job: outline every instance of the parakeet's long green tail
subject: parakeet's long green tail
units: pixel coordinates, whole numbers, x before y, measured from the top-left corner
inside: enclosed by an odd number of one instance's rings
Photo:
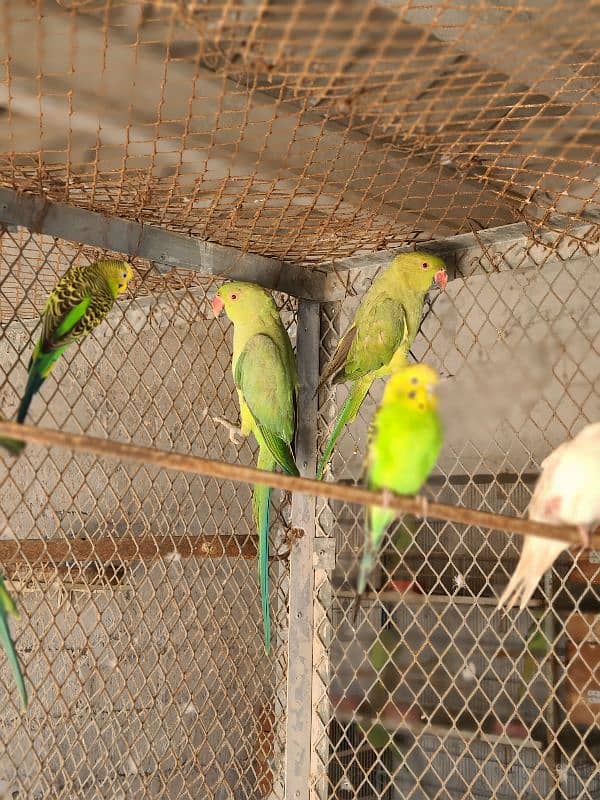
[[[258,534],[258,574],[261,597],[265,653],[269,655],[271,640],[271,629],[269,599],[269,533],[270,511],[270,497],[271,491],[270,487],[255,485],[253,489],[253,512]],[[265,446],[261,444],[257,462],[258,469],[273,471],[276,463],[269,451]]]
[[[18,409],[17,418],[17,423],[23,423],[27,415],[31,403],[34,396],[39,390],[45,379],[42,374],[39,362],[31,364],[29,371],[28,378],[24,394]]]
[[[394,516],[394,511],[386,508],[376,506],[368,510],[368,530],[364,544],[357,582],[356,597],[353,618],[356,619],[362,596],[366,589],[367,581],[375,565],[383,537]]]
[[[366,396],[374,379],[369,375],[362,378],[354,382],[346,399],[340,410],[331,433],[323,451],[317,470],[317,479],[321,481],[325,469],[330,459],[337,441],[345,425],[354,420]]]
[[[10,438],[6,437],[0,437],[0,446],[6,449],[10,453],[15,456],[20,454],[24,448],[26,443],[24,441]]]
[[[38,392],[46,378],[47,378],[56,362],[66,349],[64,346],[52,351],[48,353],[38,353],[39,342],[29,363],[28,371],[28,378],[24,395],[22,399],[18,410],[17,419],[17,423],[23,423],[27,414],[34,395]]]
[[[13,674],[18,690],[23,710],[27,708],[28,702],[28,698],[23,675],[20,666],[18,658],[10,632],[8,621],[8,616],[11,615],[18,617],[19,613],[14,601],[6,589],[2,576],[0,576],[0,642],[5,652]]]

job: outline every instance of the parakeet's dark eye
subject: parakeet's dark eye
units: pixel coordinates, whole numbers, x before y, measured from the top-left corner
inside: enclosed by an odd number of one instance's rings
[[[409,399],[414,399],[416,396],[416,392],[414,391],[410,391],[408,395]]]
[[[429,266],[427,262],[423,262],[422,265],[422,269],[427,269]]]
[[[230,299],[232,300],[236,300],[237,298],[237,294],[233,293],[230,295]]]

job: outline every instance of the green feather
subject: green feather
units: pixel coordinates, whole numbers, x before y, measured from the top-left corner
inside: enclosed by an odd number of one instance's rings
[[[289,447],[294,435],[295,423],[295,376],[291,375],[284,360],[284,356],[274,336],[269,333],[256,333],[248,339],[235,364],[234,379],[258,427],[266,432],[267,446],[273,446],[272,454],[278,462],[281,445],[275,443],[274,437],[280,439],[284,447]],[[286,471],[287,456],[282,455],[283,467]]]
[[[317,470],[317,479],[321,481],[325,469],[330,459],[336,444],[338,438],[346,425],[354,420],[366,396],[373,381],[373,377],[367,376],[354,382],[346,399],[339,412],[320,459]]]
[[[376,413],[370,430],[369,447],[367,462],[369,488],[376,490],[387,490],[402,495],[414,495],[418,493],[434,466],[442,445],[442,433],[440,421],[430,394],[437,376],[430,368],[423,365],[415,365],[399,371],[388,382],[379,408]],[[368,576],[373,567],[385,533],[395,513],[383,507],[371,507],[368,513],[368,526],[358,580],[357,591],[359,595],[364,591]]]
[[[394,516],[394,512],[381,507],[374,507],[369,510],[369,534],[364,544],[357,585],[357,593],[360,597],[365,591],[367,581],[375,565],[376,558],[383,538],[386,531]]]
[[[290,445],[274,434],[264,426],[258,425],[259,430],[271,454],[277,463],[288,475],[299,476],[299,474]]]
[[[82,319],[90,306],[91,298],[87,295],[82,301],[70,309],[58,326],[56,328],[54,336],[56,340],[62,339],[72,332],[75,327]]]
[[[22,452],[26,445],[25,441],[21,440],[13,439],[6,437],[0,437],[0,447],[1,447],[8,451],[11,455],[16,456]]]
[[[551,650],[552,646],[545,633],[542,626],[542,618],[545,610],[539,610],[533,612],[536,619],[529,628],[527,635],[527,651],[524,656],[521,676],[522,678],[521,688],[519,694],[519,699],[528,691],[540,668],[540,663],[548,654]]]
[[[10,632],[8,621],[8,615],[19,617],[19,613],[14,601],[6,589],[3,578],[0,575],[0,641],[8,659],[19,694],[23,710],[26,710],[28,703],[28,698],[23,675],[20,666],[18,658]]]
[[[269,534],[270,512],[270,497],[271,491],[270,487],[255,485],[253,489],[253,513],[258,535],[258,576],[260,589],[265,653],[269,655],[271,643],[271,630],[269,592]],[[257,467],[268,471],[274,470],[275,463],[268,449],[261,445],[258,456]]]
[[[17,422],[24,422],[34,395],[38,392],[57,361],[70,344],[80,340],[102,321],[114,305],[116,295],[111,290],[111,269],[118,272],[125,267],[124,262],[103,261],[88,266],[76,265],[67,270],[48,297],[41,315],[42,332],[29,362],[26,388],[17,413]]]

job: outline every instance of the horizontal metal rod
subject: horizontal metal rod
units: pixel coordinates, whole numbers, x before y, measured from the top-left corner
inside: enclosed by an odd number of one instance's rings
[[[70,241],[115,251],[128,257],[147,259],[166,269],[176,268],[189,270],[202,275],[255,282],[265,287],[305,299],[325,300],[325,273],[315,269],[309,269],[275,259],[249,253],[154,226],[120,218],[49,200],[45,197],[20,193],[13,189],[0,187],[0,224],[21,226],[35,233],[45,234]]]
[[[146,561],[160,557],[199,557],[204,558],[231,557],[255,559],[257,551],[255,536],[223,536],[213,535],[177,536],[158,536],[146,534],[139,537],[128,535],[118,537],[102,536],[98,538],[82,538],[0,540],[0,564],[27,563],[32,567],[50,564],[58,564],[72,560],[78,562],[98,560],[105,564],[114,561],[123,562]]]
[[[450,595],[420,594],[409,590],[403,592],[384,589],[378,592],[367,592],[360,596],[360,604],[386,603],[403,604],[408,606],[437,605],[445,605],[449,606],[464,605],[475,606],[483,613],[483,607],[490,606],[495,612],[498,602],[497,597],[488,597],[461,595],[454,593]],[[338,599],[356,601],[356,592],[348,590],[339,590],[335,594]],[[542,601],[535,599],[528,602],[528,607],[538,607],[543,605]]]
[[[43,446],[67,448],[71,450],[95,454],[112,460],[133,462],[239,482],[260,484],[278,489],[318,496],[323,498],[365,505],[380,505],[398,512],[422,516],[423,504],[419,498],[405,497],[383,492],[374,492],[357,486],[337,484],[265,471],[242,465],[171,452],[104,439],[10,422],[0,422],[0,435],[20,439]],[[522,536],[534,535],[553,540],[560,540],[574,544],[580,543],[580,536],[575,526],[552,526],[515,517],[433,502],[428,502],[427,516],[461,524],[514,533]]]

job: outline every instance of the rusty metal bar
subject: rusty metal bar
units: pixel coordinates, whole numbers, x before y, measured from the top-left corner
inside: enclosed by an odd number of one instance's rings
[[[246,559],[255,559],[257,550],[255,537],[230,535],[226,537],[205,535],[187,536],[157,536],[146,534],[138,537],[128,535],[120,537],[102,536],[96,539],[89,538],[31,539],[0,541],[0,562],[4,565],[11,563],[27,563],[31,565],[54,564],[71,560],[76,561],[99,560],[106,563],[115,560],[123,562],[146,561],[154,558],[179,556],[183,558],[196,557],[208,558],[231,557],[240,557]]]
[[[272,258],[240,251],[234,248],[205,241],[158,227],[100,213],[62,203],[50,201],[45,197],[25,194],[0,186],[0,223],[25,227],[30,231],[119,252],[127,256],[148,259],[163,269],[179,268],[193,271],[203,275],[256,282],[268,288],[281,291],[294,296],[316,299],[323,299],[325,273],[315,269],[310,270]]]
[[[337,484],[265,471],[242,465],[176,453],[83,435],[9,422],[0,422],[0,436],[6,436],[45,446],[62,447],[81,452],[93,453],[106,458],[128,461],[246,483],[256,483],[291,492],[296,492],[363,505],[380,505],[399,512],[423,516],[424,506],[420,498],[403,497],[384,492],[375,492],[356,486]],[[554,540],[561,540],[574,545],[581,543],[580,534],[575,526],[553,526],[515,517],[433,502],[427,502],[426,513],[428,517],[496,530],[515,533],[522,536],[533,535]]]

